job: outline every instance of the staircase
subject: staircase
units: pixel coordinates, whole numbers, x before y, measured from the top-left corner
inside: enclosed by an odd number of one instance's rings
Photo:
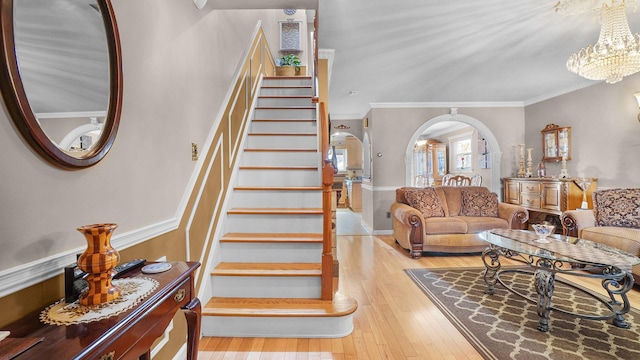
[[[268,77],[263,80],[258,102],[241,157],[236,184],[230,198],[230,204],[224,224],[226,233],[220,240],[220,262],[211,272],[213,296],[203,308],[202,333],[206,336],[262,337],[341,337],[349,334],[353,327],[352,315],[357,306],[353,299],[335,294],[333,300],[321,300],[321,290],[323,235],[322,180],[316,107],[312,102],[311,77]]]

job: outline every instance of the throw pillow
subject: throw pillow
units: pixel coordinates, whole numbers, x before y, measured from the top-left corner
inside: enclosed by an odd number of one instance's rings
[[[469,190],[461,190],[462,194],[462,204],[460,214],[464,216],[485,217],[498,217],[498,196],[494,193]]]
[[[409,189],[405,191],[405,198],[410,205],[418,210],[423,214],[424,218],[435,217],[444,217],[445,215],[444,209],[440,200],[434,188],[425,188],[421,189]]]
[[[609,226],[635,228],[640,228],[640,189],[608,189],[595,191],[593,195],[594,203],[594,211],[596,226]]]

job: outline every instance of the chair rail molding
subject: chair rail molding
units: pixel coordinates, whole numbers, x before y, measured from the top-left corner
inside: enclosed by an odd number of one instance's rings
[[[0,297],[3,297],[59,275],[62,275],[64,267],[76,262],[76,255],[83,252],[87,246],[83,246],[18,266],[0,271]],[[178,218],[173,218],[128,232],[113,236],[111,243],[114,248],[118,250],[122,250],[156,237],[178,228],[179,222]]]

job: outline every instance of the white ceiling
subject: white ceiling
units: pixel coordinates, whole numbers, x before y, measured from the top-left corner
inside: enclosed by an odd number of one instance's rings
[[[498,102],[533,103],[596,83],[569,72],[564,64],[571,53],[597,41],[599,30],[599,20],[591,12],[570,16],[557,14],[553,7],[558,0],[464,0],[446,1],[424,0],[320,0],[319,5],[319,48],[335,50],[330,83],[330,111],[333,119],[362,118],[374,103],[407,102],[411,103]],[[632,32],[640,32],[640,14],[629,10],[628,15]],[[359,91],[356,96],[349,96],[349,91]]]

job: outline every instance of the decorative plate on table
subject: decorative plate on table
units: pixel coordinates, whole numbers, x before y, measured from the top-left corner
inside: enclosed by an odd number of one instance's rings
[[[164,272],[169,270],[172,266],[171,264],[166,262],[161,262],[163,263],[155,263],[144,266],[141,270],[143,273],[152,274]]]

